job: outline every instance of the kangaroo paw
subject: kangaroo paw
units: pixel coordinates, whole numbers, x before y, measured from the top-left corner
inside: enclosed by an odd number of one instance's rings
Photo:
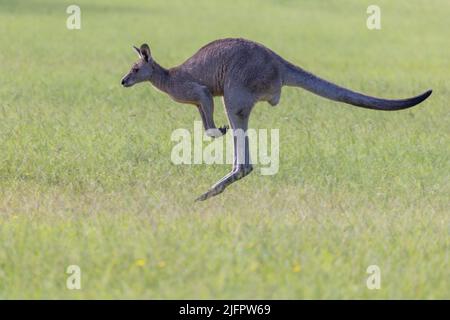
[[[229,128],[229,125],[225,125],[223,126],[218,128],[219,130],[222,134],[223,135],[225,135]]]
[[[229,128],[228,124],[219,128],[212,128],[208,129],[205,131],[206,135],[213,138],[217,138],[224,135],[227,131]]]

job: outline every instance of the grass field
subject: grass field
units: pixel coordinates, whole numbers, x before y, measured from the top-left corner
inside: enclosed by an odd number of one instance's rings
[[[413,1],[376,0],[381,9],[381,30],[366,29],[367,8],[373,1],[159,1],[77,0],[81,10],[81,30],[66,29],[68,1],[0,1],[0,299],[28,298],[63,299],[98,298],[225,298],[309,299],[314,298],[400,298],[450,298],[449,238],[450,150],[450,77],[450,4],[447,0]],[[261,176],[257,167],[253,174],[228,188],[223,194],[200,204],[192,201],[231,168],[227,165],[173,165],[169,157],[174,144],[169,137],[176,128],[193,128],[193,121],[200,121],[197,109],[176,103],[146,84],[123,90],[119,81],[137,58],[130,45],[149,42],[154,58],[164,67],[176,66],[209,41],[227,36],[248,38],[265,44],[285,58],[325,78],[358,91],[393,99],[416,95],[432,87],[434,93],[425,103],[408,110],[390,113],[365,110],[332,102],[297,88],[285,88],[279,105],[274,108],[262,103],[255,108],[250,124],[252,128],[280,129],[280,169],[275,176]],[[77,264],[82,270],[82,290],[66,289],[66,267]],[[381,272],[381,290],[369,290],[366,286],[368,265],[379,265]],[[219,98],[216,102],[216,124],[227,123]]]

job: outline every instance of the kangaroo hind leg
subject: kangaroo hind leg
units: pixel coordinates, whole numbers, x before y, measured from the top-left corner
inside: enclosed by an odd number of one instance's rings
[[[196,201],[203,201],[224,191],[226,187],[249,174],[253,169],[250,158],[249,140],[247,134],[249,116],[254,103],[252,100],[239,103],[239,107],[227,98],[224,98],[227,112],[233,135],[234,151],[234,164],[231,172],[226,175],[215,184],[205,193],[196,199]]]

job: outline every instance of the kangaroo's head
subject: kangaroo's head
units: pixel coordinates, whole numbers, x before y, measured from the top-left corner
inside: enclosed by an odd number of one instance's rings
[[[130,71],[122,78],[121,83],[124,87],[130,87],[137,83],[145,81],[150,80],[154,69],[154,65],[149,46],[146,44],[142,44],[140,48],[133,46],[134,50],[138,53],[139,59],[136,63],[134,63]]]

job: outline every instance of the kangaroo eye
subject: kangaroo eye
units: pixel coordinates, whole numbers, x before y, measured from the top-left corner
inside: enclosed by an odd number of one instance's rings
[[[137,73],[139,69],[138,68],[134,68],[132,69],[133,73]]]

